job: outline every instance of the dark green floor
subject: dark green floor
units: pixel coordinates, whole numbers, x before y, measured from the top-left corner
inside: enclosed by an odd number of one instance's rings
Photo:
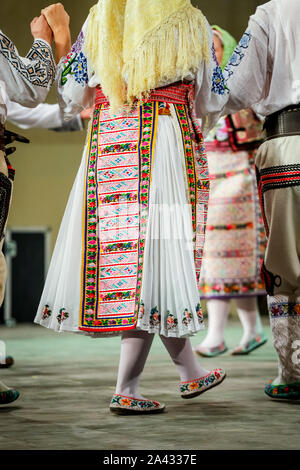
[[[6,342],[8,353],[13,355],[16,362],[14,367],[0,372],[1,379],[19,389],[21,396],[14,404],[0,408],[0,449],[79,449],[145,450],[257,449],[300,449],[300,407],[296,404],[273,402],[264,395],[264,386],[267,380],[275,377],[277,368],[275,355],[271,342],[247,357],[236,358],[225,355],[213,360],[209,359],[203,360],[203,365],[210,369],[217,366],[226,368],[227,378],[223,384],[193,400],[183,401],[178,394],[178,379],[176,371],[159,339],[155,340],[142,380],[142,391],[145,395],[167,403],[167,412],[156,416],[118,417],[109,413],[108,406],[114,390],[119,354],[120,338],[100,339],[91,339],[72,334],[59,335],[38,326],[26,325],[11,329],[0,327],[0,338]],[[226,333],[228,346],[235,346],[241,333],[239,324],[231,322]],[[206,333],[202,332],[191,340],[196,345]],[[266,328],[269,338],[271,332]]]

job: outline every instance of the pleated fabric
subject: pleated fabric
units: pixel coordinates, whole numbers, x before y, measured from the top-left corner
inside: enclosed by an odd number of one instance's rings
[[[159,116],[153,166],[148,225],[145,249],[141,302],[137,328],[152,333],[158,333],[168,337],[182,337],[192,335],[203,328],[200,301],[196,278],[191,211],[188,201],[185,164],[182,142],[178,136],[171,116]],[[82,220],[84,197],[85,172],[87,149],[85,147],[82,161],[70,195],[57,240],[35,322],[56,331],[73,331],[99,338],[105,335],[79,331],[79,317],[81,309],[81,283],[82,241]]]

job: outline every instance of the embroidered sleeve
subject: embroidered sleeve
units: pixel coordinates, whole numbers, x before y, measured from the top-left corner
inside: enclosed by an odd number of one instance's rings
[[[88,61],[84,53],[84,46],[86,26],[88,21],[86,21],[76,41],[72,47],[70,52],[66,57],[62,58],[58,66],[56,79],[58,98],[59,103],[63,114],[64,120],[71,120],[75,115],[80,113],[83,109],[87,109],[93,106],[95,102],[95,88],[99,82],[94,83],[94,77],[89,76]]]
[[[84,41],[84,35],[82,30],[77,39],[70,52],[64,60],[61,75],[61,84],[64,86],[72,75],[75,81],[75,82],[84,87],[88,82],[88,77],[87,60],[82,50],[83,45]]]
[[[250,30],[247,30],[242,37],[239,43],[225,68],[224,73],[224,79],[226,83],[233,74],[236,68],[240,65],[242,61],[245,56],[245,52],[248,48],[251,40],[252,39],[252,35]]]
[[[269,60],[268,35],[256,21],[250,19],[249,26],[239,43],[229,61],[224,71],[224,75],[225,85],[230,91],[229,99],[224,109],[224,114],[232,114],[241,110],[253,107],[260,103],[268,93],[268,74]]]
[[[0,53],[7,61],[15,72],[32,85],[49,88],[53,83],[55,76],[55,64],[51,48],[48,43],[42,40],[35,40],[32,47],[27,55],[25,59],[20,57],[14,45],[9,38],[0,31]]]
[[[225,87],[225,83],[222,70],[219,64],[218,63],[214,47],[214,45],[212,45],[212,56],[214,63],[214,65],[212,77],[212,92],[220,95],[224,95],[225,93],[226,88]]]
[[[228,99],[228,90],[226,86],[221,68],[218,63],[213,44],[213,34],[211,29],[209,26],[209,40],[211,45],[210,50],[210,56],[208,61],[201,64],[199,68],[196,80],[195,99],[195,108],[197,116],[201,119],[202,132],[205,138],[209,131],[214,127],[221,115],[220,113],[225,104]]]

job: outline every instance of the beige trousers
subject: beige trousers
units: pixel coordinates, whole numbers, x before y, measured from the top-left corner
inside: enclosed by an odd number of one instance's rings
[[[269,296],[268,299],[270,318],[274,344],[279,360],[279,378],[282,383],[300,382],[300,224],[300,136],[294,136],[277,138],[266,142],[260,147],[256,157],[256,162],[258,177],[258,186],[265,222],[268,241],[262,273]]]

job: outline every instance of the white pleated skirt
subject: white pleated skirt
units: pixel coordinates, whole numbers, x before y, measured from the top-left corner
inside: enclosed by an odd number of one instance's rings
[[[152,179],[149,206],[149,216],[145,249],[141,298],[137,328],[152,333],[157,333],[167,337],[184,337],[193,335],[204,328],[200,312],[200,299],[196,276],[191,210],[188,201],[184,151],[181,138],[171,116],[159,116],[152,174]],[[88,150],[86,145],[81,164],[70,195],[58,236],[37,314],[34,322],[59,332],[64,331],[71,331],[97,337],[108,336],[79,331],[79,320],[81,301],[82,223],[84,196],[86,159]],[[62,321],[63,312],[68,312],[68,317]],[[51,314],[47,316],[47,308]]]

